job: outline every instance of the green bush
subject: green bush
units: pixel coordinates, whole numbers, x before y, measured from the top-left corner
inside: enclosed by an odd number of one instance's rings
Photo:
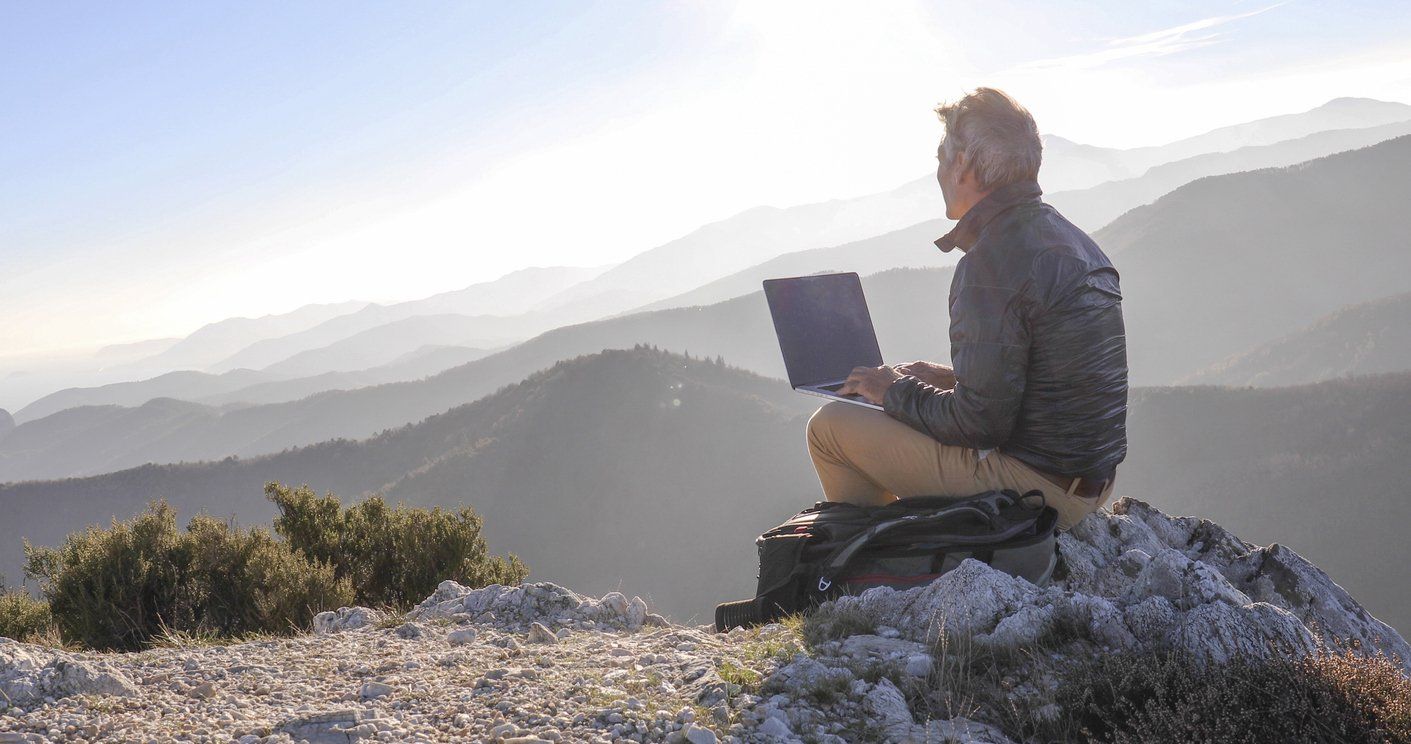
[[[1190,741],[1267,743],[1307,742],[1411,742],[1411,684],[1396,661],[1380,655],[1364,656],[1351,651],[1325,651],[1303,658],[1244,659],[1218,665],[1205,665],[1184,654],[1116,655],[1098,658],[1068,676],[1059,689],[1058,702],[1085,740],[1125,743]]]
[[[49,634],[52,620],[48,604],[31,596],[23,590],[6,590],[0,584],[0,636],[23,642],[34,642]]]
[[[277,632],[306,627],[317,612],[351,603],[353,592],[348,582],[335,576],[333,568],[296,553],[261,529],[240,530],[231,524],[204,515],[193,518],[184,532],[177,528],[175,511],[164,502],[155,502],[145,513],[128,522],[114,522],[108,530],[94,526],[66,537],[59,549],[37,548],[26,543],[26,574],[38,580],[63,641],[101,649],[136,650],[169,632],[225,636]]]
[[[523,582],[529,571],[516,556],[492,556],[481,533],[484,520],[468,508],[452,511],[409,507],[399,504],[393,509],[377,496],[344,508],[333,494],[320,497],[306,486],[292,488],[273,482],[266,485],[265,494],[280,510],[273,529],[292,547],[316,561],[330,563],[337,577],[352,582],[358,605],[407,607],[430,595],[440,581],[448,579],[476,588],[495,583],[511,585]]]

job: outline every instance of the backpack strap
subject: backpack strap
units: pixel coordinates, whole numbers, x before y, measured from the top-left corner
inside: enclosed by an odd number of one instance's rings
[[[885,532],[902,525],[913,525],[946,519],[961,514],[972,514],[979,517],[993,530],[995,516],[986,510],[972,505],[961,504],[926,515],[907,515],[877,524],[860,533],[838,547],[822,562],[817,587],[819,591],[826,591],[833,583],[834,578],[844,570],[861,549]]]

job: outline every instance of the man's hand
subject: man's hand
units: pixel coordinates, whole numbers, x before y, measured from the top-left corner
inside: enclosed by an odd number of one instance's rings
[[[925,361],[915,361],[895,367],[899,373],[915,377],[930,385],[945,390],[955,389],[956,381],[954,370],[951,366]]]
[[[880,406],[887,389],[894,381],[903,377],[901,373],[891,367],[886,366],[876,367],[859,366],[854,368],[843,385],[836,393],[842,395],[857,394],[869,402]]]

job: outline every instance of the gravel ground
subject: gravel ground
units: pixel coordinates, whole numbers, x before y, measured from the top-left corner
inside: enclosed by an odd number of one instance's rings
[[[441,619],[399,625],[387,622],[349,631],[219,646],[165,648],[130,654],[76,653],[69,657],[122,673],[137,690],[129,695],[80,694],[43,701],[31,707],[8,706],[0,715],[0,741],[339,741],[716,741],[739,718],[729,704],[711,699],[729,691],[714,672],[721,663],[741,663],[731,649],[759,632],[721,636],[702,628],[673,626],[626,630],[562,630],[556,636],[541,626],[520,632]]]

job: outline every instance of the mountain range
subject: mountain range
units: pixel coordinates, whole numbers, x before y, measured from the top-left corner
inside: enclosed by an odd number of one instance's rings
[[[1270,387],[1300,384],[1345,377],[1411,370],[1411,292],[1343,308],[1294,333],[1217,363],[1181,380],[1182,383]]]
[[[928,175],[891,192],[782,210],[752,210],[647,252],[618,268],[579,269],[560,267],[524,270],[458,291],[394,305],[357,304],[359,309],[308,327],[301,321],[296,332],[264,337],[207,367],[211,371],[255,369],[271,375],[244,390],[217,379],[203,391],[200,378],[189,377],[179,386],[155,384],[153,398],[165,395],[191,401],[253,404],[283,402],[316,392],[415,378],[391,376],[400,368],[382,363],[402,350],[422,346],[495,346],[525,339],[547,330],[607,315],[718,302],[755,291],[763,278],[847,269],[865,274],[898,267],[950,265],[955,257],[917,248],[950,227],[948,220],[932,219],[883,234],[886,225],[939,212],[933,179]],[[1310,111],[1241,125],[1167,146],[1124,151],[1078,145],[1050,136],[1042,175],[1051,202],[1089,230],[1184,183],[1200,177],[1256,168],[1284,165],[1388,139],[1411,130],[1411,106],[1363,99],[1338,99]],[[730,236],[755,231],[782,231],[824,240],[841,235],[863,223],[880,234],[847,243],[806,248],[770,258],[792,244],[775,239],[742,254],[755,264],[708,282],[730,262],[719,258],[719,245],[746,245]],[[692,288],[631,309],[624,298],[669,294],[670,282],[647,281],[659,267],[685,265],[702,255],[713,256],[710,267],[691,276]],[[54,406],[67,395],[88,404],[131,404],[131,398],[68,390],[58,397],[19,409],[17,419],[23,422],[60,409]],[[143,345],[128,345],[105,353],[108,360],[133,356]],[[799,219],[814,219],[821,233],[798,232]],[[433,368],[433,356],[413,371],[425,375],[450,367]],[[1095,162],[1107,183],[1090,184]],[[1230,151],[1208,152],[1204,148],[1239,145]],[[413,319],[436,315],[461,317],[434,320]],[[1137,178],[1121,178],[1145,167]],[[162,367],[160,354],[148,363]],[[153,343],[158,350],[173,343]]]
[[[1411,163],[1410,136],[1295,166],[1200,179],[1132,212],[1095,234],[1122,274],[1132,379],[1138,384],[1171,384],[1226,358],[1282,337],[1339,308],[1404,290],[1411,260],[1401,243],[1411,229],[1411,213],[1398,206],[1411,198],[1411,182],[1402,175]],[[645,342],[679,352],[724,356],[731,364],[775,377],[783,375],[777,347],[761,295],[757,292],[711,305],[644,312],[554,329],[526,342],[424,380],[317,394],[301,400],[221,411],[210,407],[161,405],[146,409],[72,409],[60,418],[26,422],[0,440],[0,481],[100,473],[147,462],[176,462],[261,454],[338,437],[364,437],[476,399],[535,370],[576,355]],[[885,358],[898,361],[922,358],[946,361],[948,269],[902,269],[870,276],[865,285]],[[891,233],[866,244],[873,251],[936,253],[928,244],[911,244],[932,232],[919,229]],[[117,445],[107,443],[116,431],[126,432]]]

